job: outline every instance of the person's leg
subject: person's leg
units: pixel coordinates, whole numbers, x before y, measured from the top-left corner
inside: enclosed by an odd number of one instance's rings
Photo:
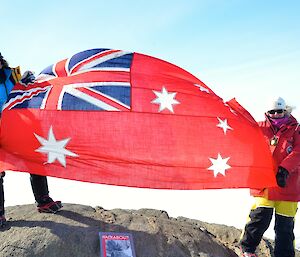
[[[1,172],[0,175],[0,228],[1,228],[5,227],[6,223],[5,215],[3,214],[5,214],[4,199],[4,194],[3,177],[5,176],[5,172]]]
[[[38,175],[30,174],[30,180],[32,189],[35,199],[35,200],[38,204],[42,202],[42,199],[48,196],[49,196],[49,192],[48,188],[47,177]]]
[[[294,233],[294,218],[296,214],[297,210],[297,202],[277,201],[276,200],[275,207],[276,212],[275,217],[275,224],[274,228],[275,232],[275,244],[274,251],[275,257],[295,257],[295,249],[294,242],[295,238]]]
[[[244,229],[243,233],[241,237],[240,244],[243,252],[254,253],[256,249],[259,244],[264,233],[268,228],[270,224],[272,218],[273,212],[273,202],[261,197],[255,197],[255,203],[252,208],[249,215],[249,220],[246,225]]]
[[[61,201],[53,201],[53,200],[49,195],[48,185],[46,176],[42,176],[38,175],[30,174],[30,178],[32,189],[35,199],[37,203],[37,207],[39,212],[54,213],[55,213],[63,207],[61,203]]]
[[[4,191],[3,178],[5,175],[4,171],[3,173],[2,171],[0,174],[0,216],[4,216],[5,211],[4,206]]]

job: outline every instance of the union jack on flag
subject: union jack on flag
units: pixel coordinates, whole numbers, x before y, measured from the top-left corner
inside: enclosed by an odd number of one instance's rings
[[[65,59],[50,66],[43,70],[38,76],[35,83],[26,88],[20,84],[16,85],[11,93],[7,102],[4,108],[10,109],[19,108],[33,108],[53,110],[79,110],[118,111],[129,111],[131,107],[131,100],[130,69],[132,61],[133,53],[118,50],[102,49],[92,49],[75,54],[70,59]]]

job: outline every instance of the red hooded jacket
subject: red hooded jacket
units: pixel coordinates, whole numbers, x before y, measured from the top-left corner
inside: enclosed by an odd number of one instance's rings
[[[278,166],[282,166],[284,168],[288,170],[289,174],[286,187],[282,188],[280,187],[268,188],[268,200],[276,200],[291,201],[296,202],[300,201],[300,127],[296,119],[291,115],[287,124],[282,125],[278,131],[276,132],[272,126],[268,118],[263,122],[258,123],[261,128],[267,142],[270,146],[270,149],[272,153],[275,164],[276,171],[277,173]],[[263,188],[260,190],[251,190],[251,195],[256,196],[264,196]],[[276,146],[272,146],[270,143],[274,136],[278,143]]]

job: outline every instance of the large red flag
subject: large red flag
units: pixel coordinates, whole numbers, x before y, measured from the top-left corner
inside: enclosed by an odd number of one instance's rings
[[[2,115],[0,164],[3,170],[21,171],[50,176],[97,183],[138,187],[177,189],[233,188],[249,187],[254,188],[274,186],[275,182],[271,155],[259,128],[251,116],[235,101],[226,103],[201,81],[189,73],[178,67],[167,62],[142,54],[106,49],[90,49],[76,54],[45,69],[38,77],[35,83],[26,87],[18,83],[11,93]]]

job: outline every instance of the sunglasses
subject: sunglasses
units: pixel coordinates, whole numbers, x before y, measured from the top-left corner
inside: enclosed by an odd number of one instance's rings
[[[269,114],[273,114],[278,113],[276,114],[281,114],[285,111],[282,109],[278,109],[280,110],[272,110],[268,111]]]

